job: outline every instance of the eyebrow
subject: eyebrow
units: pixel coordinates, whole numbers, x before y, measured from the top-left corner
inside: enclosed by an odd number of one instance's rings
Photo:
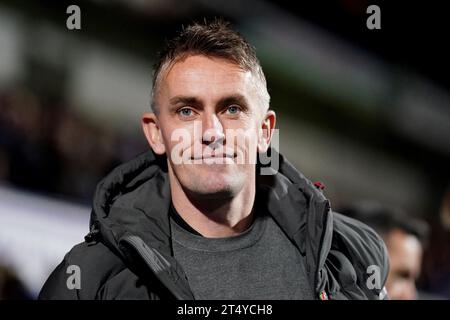
[[[179,103],[188,104],[199,104],[200,102],[196,97],[188,96],[175,96],[169,100],[170,104],[174,105]]]
[[[237,104],[247,108],[248,102],[245,96],[241,94],[232,94],[234,95],[227,96],[222,98],[218,101],[217,106],[222,107],[232,104]],[[197,97],[191,96],[182,96],[178,96],[172,97],[169,101],[171,105],[175,105],[180,103],[194,105],[200,105],[203,103]]]
[[[241,106],[242,107],[247,108],[248,104],[246,97],[240,94],[233,94],[235,95],[228,96],[223,98],[219,100],[218,105],[220,107],[224,107],[228,106],[232,104],[236,104]]]

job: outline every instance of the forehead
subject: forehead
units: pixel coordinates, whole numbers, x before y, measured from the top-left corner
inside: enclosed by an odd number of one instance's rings
[[[195,55],[176,62],[168,68],[161,84],[161,89],[170,96],[180,95],[179,94],[195,96],[207,96],[211,98],[231,94],[251,95],[255,93],[254,81],[252,73],[241,68],[237,65],[225,59]]]
[[[390,256],[391,260],[394,264],[399,263],[406,265],[412,266],[416,266],[420,264],[420,259],[422,251],[422,247],[419,240],[415,236],[407,234],[400,230],[396,230],[391,232],[387,239],[386,245],[387,245],[390,252]]]

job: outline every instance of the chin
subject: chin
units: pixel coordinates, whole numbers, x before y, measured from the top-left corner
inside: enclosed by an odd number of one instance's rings
[[[215,177],[217,178],[207,179],[196,184],[198,191],[198,193],[202,193],[206,195],[209,194],[233,194],[233,187],[226,179],[222,179]]]
[[[185,192],[191,195],[199,198],[214,199],[223,199],[236,196],[243,188],[248,180],[248,173],[233,165],[221,164],[207,165],[203,164],[201,165],[192,165],[177,167],[175,167],[174,173]]]
[[[239,183],[240,179],[236,179],[235,177],[231,177],[223,173],[215,172],[202,177],[197,176],[189,181],[190,187],[191,192],[199,196],[204,197],[210,197],[211,199],[218,198],[227,198],[232,197],[238,193],[242,188],[243,183]]]

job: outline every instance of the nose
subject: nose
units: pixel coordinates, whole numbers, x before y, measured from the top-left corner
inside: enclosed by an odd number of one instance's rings
[[[210,115],[205,115],[202,126],[203,126],[202,143],[207,145],[214,144],[224,144],[225,136],[222,124],[216,114],[212,114]]]

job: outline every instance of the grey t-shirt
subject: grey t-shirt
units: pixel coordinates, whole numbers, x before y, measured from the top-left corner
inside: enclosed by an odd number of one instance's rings
[[[224,238],[206,238],[188,231],[180,226],[171,218],[172,233],[174,256],[184,269],[196,299],[212,299],[223,300],[237,299],[250,300],[265,299],[269,300],[280,299],[284,300],[293,299],[299,300],[306,299],[313,299],[312,291],[308,282],[304,266],[304,258],[269,215],[256,217],[252,225],[244,232],[236,236]]]

